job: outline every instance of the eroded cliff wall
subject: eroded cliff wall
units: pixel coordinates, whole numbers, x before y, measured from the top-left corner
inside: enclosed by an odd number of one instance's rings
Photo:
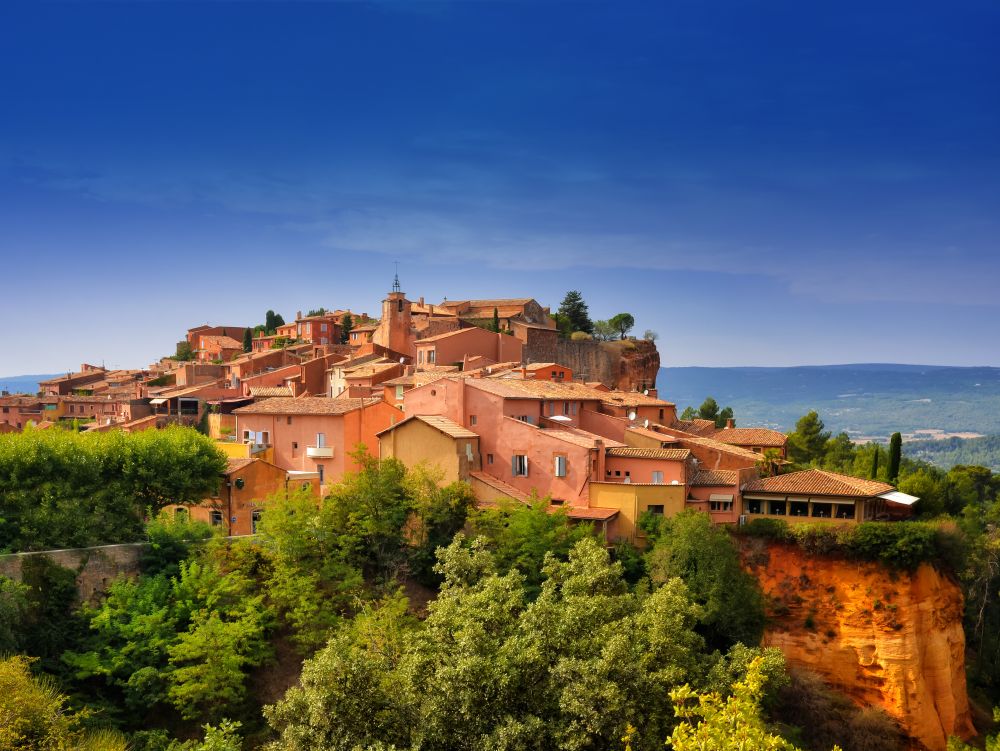
[[[781,648],[789,663],[811,669],[860,704],[878,706],[899,722],[910,737],[932,751],[945,751],[948,735],[968,738],[974,734],[966,689],[962,593],[957,584],[926,563],[913,573],[892,572],[877,564],[806,555],[799,547],[753,540],[744,541],[743,556],[746,567],[756,575],[768,600],[770,624],[763,643]]]
[[[599,381],[611,388],[629,391],[655,387],[660,364],[660,358],[654,341],[632,340],[607,342],[589,341],[573,341],[552,336],[544,339],[532,340],[524,350],[528,362],[556,362],[571,368],[576,376],[589,381]]]

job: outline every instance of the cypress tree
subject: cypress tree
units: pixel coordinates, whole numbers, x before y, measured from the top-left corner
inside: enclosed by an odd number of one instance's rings
[[[252,341],[253,335],[252,329],[246,328],[244,332],[243,339],[243,352],[252,352]]]
[[[345,344],[349,343],[350,333],[353,327],[353,319],[349,312],[343,316],[341,323],[341,344]]]
[[[890,438],[889,453],[888,482],[895,483],[898,478],[901,460],[901,434],[895,431]]]
[[[873,480],[877,479],[879,464],[879,447],[875,444],[873,455],[871,469],[870,474],[870,478]]]
[[[497,307],[494,307],[493,316],[492,331],[499,333],[501,332],[500,325],[499,316]]]

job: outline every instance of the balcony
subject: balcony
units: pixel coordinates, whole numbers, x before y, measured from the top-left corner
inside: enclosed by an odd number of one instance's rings
[[[326,459],[333,458],[334,452],[333,447],[327,446],[308,446],[306,449],[306,457],[313,459]]]

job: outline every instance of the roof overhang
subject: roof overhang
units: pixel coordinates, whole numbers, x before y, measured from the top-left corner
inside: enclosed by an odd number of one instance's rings
[[[879,495],[878,497],[893,503],[896,503],[901,505],[910,506],[917,502],[920,498],[897,491],[891,491]]]
[[[160,405],[168,401],[168,399],[166,398],[155,398],[150,400],[150,404],[153,405]]]

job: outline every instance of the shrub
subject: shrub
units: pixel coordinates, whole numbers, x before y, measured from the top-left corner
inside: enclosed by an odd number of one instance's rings
[[[586,332],[582,331],[577,331],[572,333],[570,337],[572,341],[588,341],[593,339],[592,335]]]

